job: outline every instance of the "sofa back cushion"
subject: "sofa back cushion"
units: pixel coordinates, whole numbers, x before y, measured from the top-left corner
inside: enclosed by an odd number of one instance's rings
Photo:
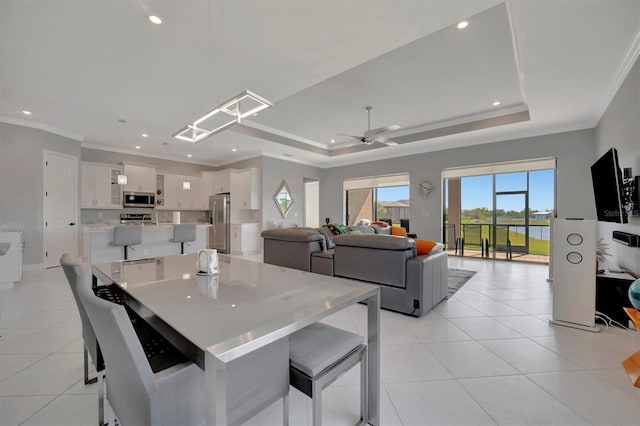
[[[356,225],[352,226],[348,226],[351,232],[357,231],[361,234],[375,234],[375,231],[373,227],[368,225]]]
[[[337,246],[342,246],[361,247],[385,250],[400,251],[415,249],[415,241],[412,239],[388,235],[372,235],[350,234],[338,235],[334,237],[334,241]]]
[[[322,241],[323,237],[318,233],[316,229],[310,228],[276,228],[262,231],[261,236],[265,239],[298,242],[307,242]]]
[[[333,237],[336,244],[334,260],[335,275],[350,278],[401,288],[406,288],[406,261],[416,256],[415,242],[411,239],[387,235],[364,235],[350,234]]]
[[[325,226],[318,228],[318,232],[323,236],[324,236],[325,242],[325,250],[329,250],[334,248],[335,246],[333,239],[335,235],[332,230]]]
[[[391,227],[388,225],[381,225],[373,224],[371,225],[374,230],[376,234],[390,235],[391,233]]]
[[[343,246],[337,244],[335,249],[334,262],[334,272],[335,276],[355,279],[399,288],[406,288],[406,264],[407,260],[414,257],[413,250],[390,250],[362,247]],[[366,235],[353,235],[360,236],[366,237]]]

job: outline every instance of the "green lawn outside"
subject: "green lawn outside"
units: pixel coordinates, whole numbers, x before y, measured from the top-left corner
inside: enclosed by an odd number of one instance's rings
[[[529,254],[542,255],[549,256],[549,241],[537,239],[530,236],[529,239]],[[525,245],[525,235],[510,230],[509,236],[511,241],[512,247],[520,246],[521,247]],[[498,241],[502,241],[506,240],[506,229],[498,229],[497,232],[498,233],[497,237]],[[483,238],[488,238],[492,240],[491,236],[489,235],[489,223],[483,223],[487,226],[482,227]],[[548,225],[548,221],[530,221],[530,225]],[[462,224],[481,224],[481,223],[468,220],[462,219]],[[465,246],[472,249],[481,250],[480,246],[466,244]],[[477,230],[473,230],[472,240],[478,240]]]

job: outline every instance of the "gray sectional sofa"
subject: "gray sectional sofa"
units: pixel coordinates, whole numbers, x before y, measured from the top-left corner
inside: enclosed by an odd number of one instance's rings
[[[417,256],[415,242],[410,238],[389,235],[389,227],[358,227],[359,234],[350,234],[334,235],[326,228],[286,228],[266,230],[261,234],[264,240],[264,262],[296,269],[359,280],[377,284],[381,286],[381,307],[387,309],[419,317],[428,311],[447,296],[448,280],[447,255],[444,251]]]

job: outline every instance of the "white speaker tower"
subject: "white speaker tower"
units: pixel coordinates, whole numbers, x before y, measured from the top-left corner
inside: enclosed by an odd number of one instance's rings
[[[596,222],[592,220],[574,219],[555,219],[553,229],[552,275],[553,279],[553,313],[550,322],[554,324],[595,332],[601,331],[595,324],[596,270]]]

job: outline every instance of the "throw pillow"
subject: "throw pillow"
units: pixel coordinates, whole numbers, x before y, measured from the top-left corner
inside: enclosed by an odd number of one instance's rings
[[[435,246],[436,248],[437,243],[433,241],[429,240],[418,239],[414,239],[415,243],[416,243],[417,253],[418,255],[427,254],[429,254]]]
[[[375,222],[371,222],[371,225],[388,226],[390,225],[386,222],[380,221],[373,221]]]
[[[391,227],[391,235],[407,237],[407,233],[405,228],[403,227]]]
[[[347,234],[349,233],[349,229],[347,226],[339,224],[335,224],[334,226],[336,230],[337,230],[339,234]]]

